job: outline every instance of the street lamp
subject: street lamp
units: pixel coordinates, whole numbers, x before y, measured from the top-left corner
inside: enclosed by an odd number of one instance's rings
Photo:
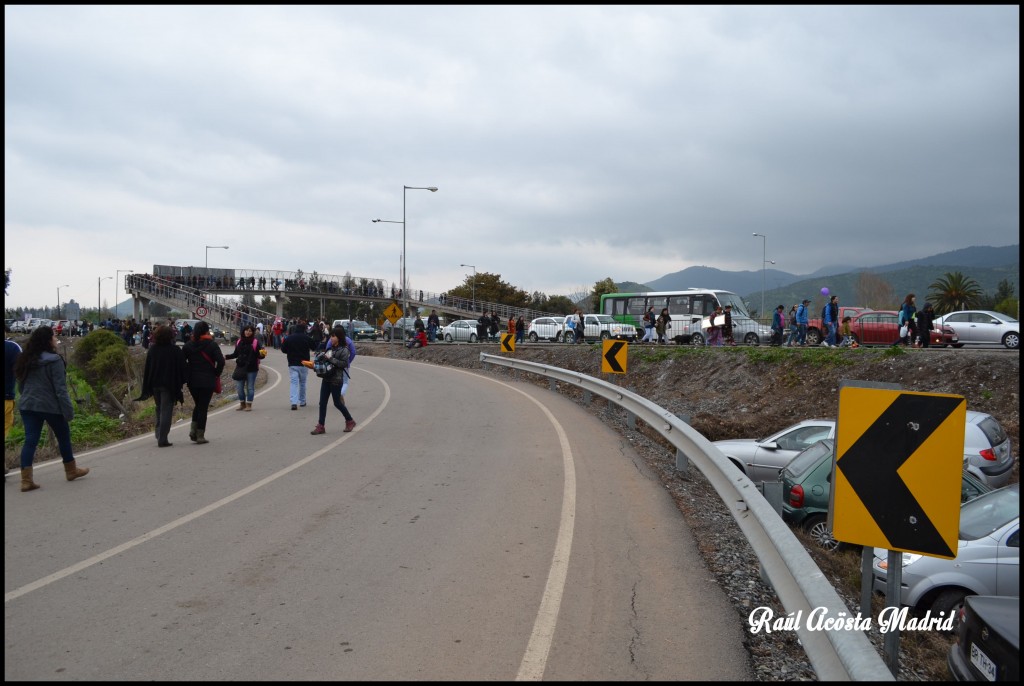
[[[467,264],[460,264],[460,266],[465,267],[469,267],[473,269],[472,296],[472,310],[475,314],[475,292],[476,270],[476,266]]]
[[[101,284],[102,280],[110,279],[114,279],[114,277],[108,277],[98,277],[98,296],[97,319],[97,325],[100,325],[101,321]]]
[[[761,302],[761,308],[758,315],[763,319],[764,315],[765,277],[767,260],[766,259],[766,235],[755,232],[753,234],[754,237],[762,237],[763,241],[762,277]]]
[[[114,312],[115,318],[117,315],[117,298],[116,291],[118,288],[117,284],[119,279],[119,274],[123,272],[124,273],[134,273],[134,270],[115,270],[115,295]]]
[[[404,302],[404,312],[408,317],[408,294],[406,272],[407,274],[406,230],[406,191],[410,189],[421,190],[428,190],[431,192],[437,192],[438,187],[415,187],[403,186],[403,253],[402,276],[402,287]],[[405,327],[403,325],[403,340]]]
[[[66,287],[70,287],[66,283],[65,285],[57,287],[57,304],[58,302],[57,311],[57,319],[58,321],[62,319],[61,312],[61,308],[60,289]]]
[[[225,246],[210,246],[205,246],[206,250],[206,261],[205,266],[206,272],[204,272],[204,277],[208,276],[208,253],[209,249],[213,248],[218,249],[229,249],[229,246],[223,245]]]

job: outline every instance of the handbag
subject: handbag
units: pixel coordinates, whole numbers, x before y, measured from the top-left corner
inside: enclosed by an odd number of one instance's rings
[[[331,372],[332,366],[327,360],[327,356],[323,353],[318,353],[313,360],[313,370],[316,375],[321,378],[327,375]]]
[[[220,376],[218,375],[215,381],[214,392],[218,394],[222,393],[222,382]],[[216,366],[213,361],[205,351],[201,351],[202,356],[213,366],[216,372]]]
[[[245,381],[248,376],[247,368],[241,365],[237,365],[232,374],[232,379],[236,381]]]

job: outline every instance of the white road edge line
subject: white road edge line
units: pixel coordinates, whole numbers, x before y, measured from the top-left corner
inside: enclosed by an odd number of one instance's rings
[[[389,403],[391,395],[390,386],[378,375],[363,368],[363,371],[376,378],[384,386],[385,396],[378,408],[351,432],[304,458],[253,484],[209,505],[99,554],[6,593],[5,604],[9,602],[144,543],[214,511],[251,493],[322,456],[371,423],[384,409]],[[145,438],[152,439],[148,434]]]

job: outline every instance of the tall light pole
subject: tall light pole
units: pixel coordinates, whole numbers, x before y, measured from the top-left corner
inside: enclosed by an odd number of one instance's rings
[[[437,192],[438,187],[415,187],[403,186],[403,250],[402,279],[402,288],[404,303],[404,310],[405,316],[408,316],[408,294],[406,273],[407,269],[406,234],[406,191],[411,189],[420,190],[427,190],[431,192]],[[403,340],[405,327],[403,325]]]
[[[120,273],[134,273],[134,270],[116,270],[115,277],[115,295],[114,312],[115,318],[117,315],[117,303],[116,299],[117,297],[116,292],[118,288],[123,288],[123,283],[118,287]]]
[[[385,220],[379,218],[370,220],[374,223],[394,223],[403,225],[403,253],[400,257],[400,273],[399,276],[401,281],[402,279],[404,264],[404,221],[392,220]],[[394,338],[394,329],[392,328],[390,339],[392,342]],[[402,336],[404,340],[404,325]],[[403,312],[403,317],[406,317],[405,312]]]
[[[212,246],[209,245],[205,246],[206,250],[206,259],[204,277],[208,276],[208,253],[209,249],[213,248],[218,249],[229,249],[229,246],[224,245],[222,246]]]
[[[760,233],[754,232],[753,237],[762,237],[763,241],[762,273],[761,305],[761,308],[759,312],[759,317],[763,319],[764,315],[765,278],[767,261],[766,258],[766,236]]]
[[[98,296],[97,319],[97,325],[101,324],[101,286],[102,280],[110,279],[114,279],[114,277],[98,277]]]
[[[473,269],[472,296],[472,310],[475,314],[475,292],[476,270],[476,265],[462,264],[459,266],[465,267],[469,267]]]
[[[62,319],[61,314],[61,308],[60,289],[66,287],[70,287],[66,283],[65,285],[57,287],[57,319],[58,321]]]

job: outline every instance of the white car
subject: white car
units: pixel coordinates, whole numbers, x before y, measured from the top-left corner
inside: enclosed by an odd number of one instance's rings
[[[958,343],[952,347],[961,347],[965,344],[983,344],[1002,345],[1009,349],[1020,349],[1019,321],[1005,314],[993,311],[970,310],[949,313],[937,318],[934,323],[935,328],[939,328],[943,325],[948,325],[954,329],[958,337]]]
[[[463,319],[455,321],[442,328],[441,335],[444,341],[449,342],[455,342],[464,341],[474,343],[477,341],[477,324],[476,320]]]
[[[614,319],[611,315],[601,314],[584,314],[584,340],[595,341],[593,340],[622,339],[632,341],[636,340],[636,329],[631,325],[624,324]],[[562,320],[563,340],[571,344],[574,340],[574,334],[568,326],[568,320],[576,315],[566,315]]]
[[[537,342],[540,340],[545,340],[559,342],[562,338],[564,327],[564,318],[558,317],[541,317],[531,321],[527,326],[527,338],[532,342]]]

